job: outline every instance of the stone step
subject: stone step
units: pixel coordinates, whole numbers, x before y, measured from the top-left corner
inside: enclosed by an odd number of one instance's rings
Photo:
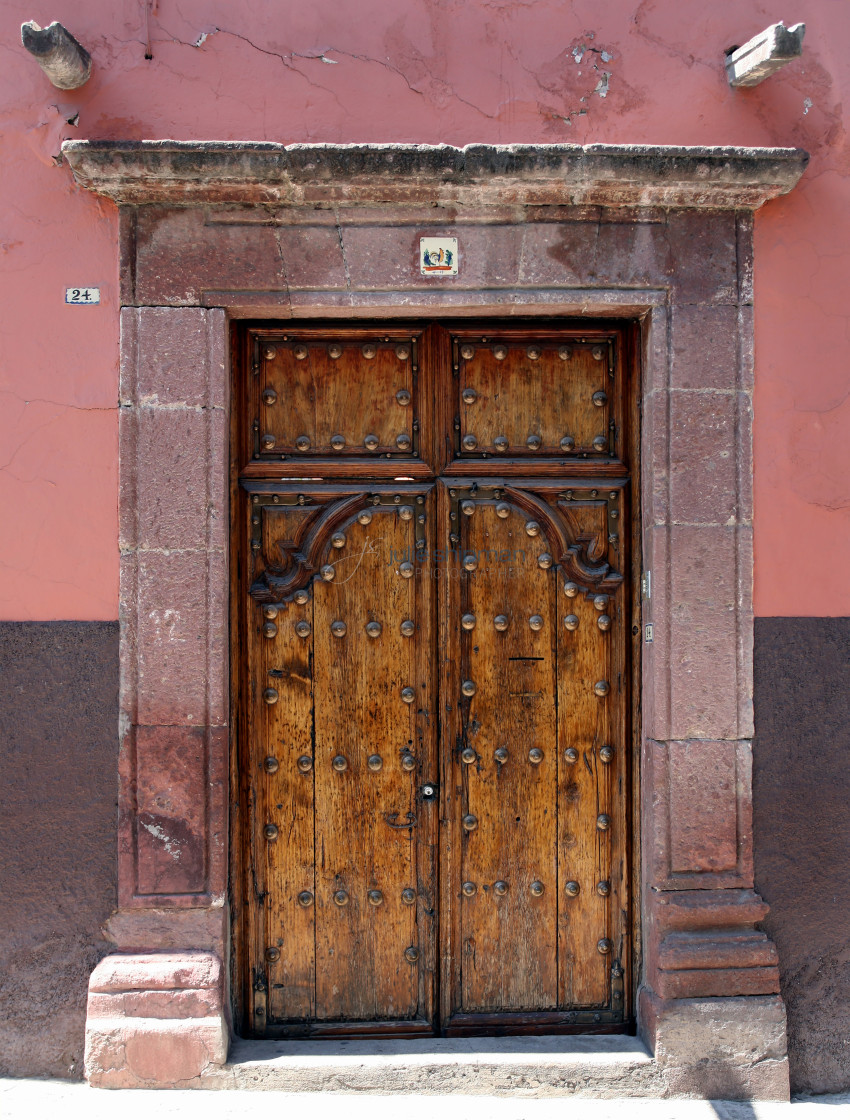
[[[202,1077],[202,1087],[212,1089],[245,1089],[296,1092],[459,1094],[541,1097],[552,1096],[581,1096],[601,1099],[664,1096],[663,1079],[653,1059],[640,1039],[619,1035],[577,1035],[524,1037],[393,1040],[254,1041],[235,1040],[225,1066]]]

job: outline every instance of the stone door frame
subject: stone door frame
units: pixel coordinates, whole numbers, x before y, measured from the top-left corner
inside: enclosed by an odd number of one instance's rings
[[[642,656],[641,873],[643,964],[638,1007],[640,1033],[653,1050],[668,1092],[727,1097],[788,1096],[787,1057],[775,948],[756,926],[768,909],[753,890],[750,780],[752,721],[752,211],[793,187],[805,167],[806,154],[788,149],[388,147],[168,143],[69,142],[63,150],[80,184],[120,204],[121,304],[120,447],[121,665],[119,905],[106,930],[116,949],[92,974],[87,1027],[87,1074],[98,1085],[198,1085],[226,1060],[229,1014],[228,768],[229,764],[229,323],[240,318],[606,316],[640,321],[642,342],[641,506],[643,566],[653,574],[642,621],[654,628]],[[434,233],[459,237],[461,273],[451,282],[418,275],[418,237]]]

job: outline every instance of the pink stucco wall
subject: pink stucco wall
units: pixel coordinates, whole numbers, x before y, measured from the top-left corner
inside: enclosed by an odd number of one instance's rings
[[[2,4],[0,215],[0,395],[0,619],[112,619],[117,615],[117,215],[113,207],[74,187],[69,170],[53,162],[62,138],[266,139],[283,142],[585,142],[802,146],[813,154],[810,169],[793,195],[769,205],[756,221],[756,613],[763,615],[850,615],[850,371],[846,357],[850,322],[850,164],[841,112],[850,91],[850,13],[837,0],[800,0],[788,11],[757,0],[642,0],[324,0],[253,3],[244,0],[54,1],[45,6],[6,0]],[[753,91],[730,91],[723,72],[723,52],[780,18],[808,23],[803,57]],[[19,44],[19,24],[28,18],[62,21],[92,52],[96,72],[82,91],[56,91]],[[65,307],[64,288],[79,284],[101,287],[100,307]],[[153,58],[146,60],[147,21]]]

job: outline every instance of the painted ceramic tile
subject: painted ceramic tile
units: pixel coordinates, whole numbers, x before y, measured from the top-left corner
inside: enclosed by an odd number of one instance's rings
[[[423,237],[420,241],[420,267],[422,275],[438,275],[453,276],[458,274],[458,245],[457,238]]]

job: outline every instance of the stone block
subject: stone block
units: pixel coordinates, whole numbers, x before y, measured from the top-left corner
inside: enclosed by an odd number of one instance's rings
[[[285,283],[288,290],[344,289],[347,285],[346,260],[344,256],[339,229],[335,225],[330,227],[308,226],[280,226],[276,231],[279,244]]]
[[[712,213],[701,213],[695,210],[670,211],[667,227],[670,258],[675,269],[671,277],[675,303],[738,304],[737,230],[734,211],[716,211]]]
[[[669,518],[675,522],[727,525],[739,520],[740,514],[737,490],[738,478],[738,453],[737,396],[726,392],[679,390],[670,393],[670,499]]]
[[[171,405],[182,404],[188,407],[226,408],[229,395],[229,374],[226,368],[226,315],[221,309],[151,307],[125,308],[121,311],[121,352],[120,397],[122,404]]]
[[[789,1092],[784,1005],[778,996],[754,996],[746,997],[663,1000],[644,987],[639,995],[639,1014],[642,1035],[654,1050],[656,1062],[662,1070],[670,1095],[737,1100],[769,1099],[788,1100]]]
[[[670,849],[670,873],[736,870],[738,860],[738,835],[737,822],[740,808],[751,810],[751,799],[739,807],[736,743],[722,742],[672,742],[667,745]]]
[[[678,389],[710,389],[731,391],[739,387],[739,308],[731,304],[724,305],[675,303],[672,312],[672,387]]]

